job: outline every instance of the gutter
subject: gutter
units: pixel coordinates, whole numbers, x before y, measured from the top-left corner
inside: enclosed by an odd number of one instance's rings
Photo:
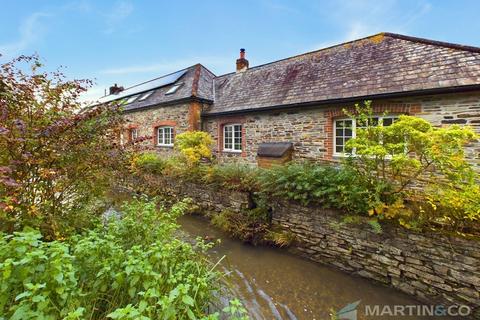
[[[304,107],[310,109],[314,109],[318,107],[325,107],[326,105],[346,103],[357,102],[367,100],[372,100],[390,98],[396,98],[418,96],[423,96],[435,94],[461,93],[475,91],[480,91],[480,84],[474,84],[476,85],[457,86],[453,87],[426,89],[407,91],[359,96],[343,98],[339,98],[315,101],[270,106],[258,108],[252,108],[240,110],[236,110],[207,113],[200,115],[204,118],[208,118],[220,116],[234,115],[250,113],[263,112],[293,109],[300,107]]]

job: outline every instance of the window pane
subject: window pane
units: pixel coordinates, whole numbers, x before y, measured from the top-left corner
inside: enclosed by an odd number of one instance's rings
[[[383,121],[383,126],[389,126],[393,124],[397,119],[398,121],[398,118],[384,118]]]
[[[232,137],[231,139],[232,133],[232,127],[230,126],[225,126],[224,129],[224,149],[232,149]]]
[[[341,121],[336,121],[336,127],[339,128],[343,128],[344,122],[345,121],[339,120]]]
[[[351,137],[352,135],[352,130],[351,128],[349,129],[345,129],[344,134],[346,136]]]
[[[343,145],[343,138],[341,137],[337,137],[336,140],[336,144],[337,146],[342,145]]]
[[[238,151],[242,150],[242,125],[228,125],[224,126],[224,149],[227,150],[233,150]]]
[[[169,128],[164,128],[164,133],[165,139],[164,143],[167,144],[171,144],[171,139],[170,132]]]
[[[241,147],[242,141],[242,126],[240,125],[235,125],[234,128],[234,149],[236,150],[240,150],[243,148]]]
[[[164,144],[164,132],[163,128],[158,128],[158,144]]]
[[[343,146],[336,146],[336,150],[334,150],[338,153],[343,153],[343,151],[344,153]]]

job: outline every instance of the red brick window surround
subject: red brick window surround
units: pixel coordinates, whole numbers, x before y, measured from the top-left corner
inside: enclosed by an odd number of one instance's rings
[[[217,120],[218,132],[218,151],[225,153],[237,153],[244,157],[246,156],[246,140],[245,117],[231,117]],[[240,150],[239,147],[239,143],[240,145]]]
[[[130,125],[128,128],[127,135],[128,133],[128,142],[133,143],[138,139],[138,125]]]
[[[162,121],[156,122],[153,126],[153,141],[154,146],[171,148],[174,144],[174,140],[176,135],[176,130],[177,122],[175,121],[165,120],[167,121]]]
[[[348,108],[337,107],[325,111],[326,123],[325,127],[326,139],[325,143],[326,151],[325,159],[331,159],[339,154],[335,148],[338,141],[334,141],[335,137],[336,124],[341,123],[337,120],[346,119],[347,116],[344,111],[346,109],[350,113],[355,113],[354,107]],[[421,112],[421,107],[419,104],[399,103],[387,103],[383,104],[373,104],[372,107],[374,115],[380,115],[387,113],[387,118],[392,118],[392,116],[397,116],[401,114],[413,115]],[[337,128],[344,130],[344,136],[350,134],[349,129]],[[340,143],[344,140],[339,141]]]
[[[346,156],[346,145],[348,141],[353,138],[356,138],[358,128],[365,128],[367,124],[363,124],[358,121],[354,121],[352,118],[339,117],[341,118],[333,118],[333,156]],[[384,126],[388,126],[394,123],[398,118],[397,114],[385,116],[381,115],[377,116],[377,115],[372,116],[372,118],[368,120],[368,124],[372,126],[376,126],[380,125]]]

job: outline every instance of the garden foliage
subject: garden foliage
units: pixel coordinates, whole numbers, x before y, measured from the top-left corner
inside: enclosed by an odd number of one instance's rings
[[[327,208],[335,208],[351,214],[375,215],[374,220],[393,219],[408,228],[438,227],[460,231],[480,231],[477,226],[480,216],[480,191],[478,175],[465,159],[464,146],[478,137],[469,127],[451,126],[437,129],[423,119],[402,115],[390,127],[374,123],[370,103],[366,102],[364,106],[356,105],[356,111],[350,115],[364,128],[357,128],[357,136],[346,143],[351,153],[343,163],[332,166],[309,162],[293,162],[284,166],[275,166],[269,169],[261,169],[239,163],[224,164],[192,162],[187,163],[184,157],[163,158],[155,154],[139,155],[133,165],[137,168],[136,174],[145,178],[158,190],[159,176],[172,180],[195,182],[232,190],[248,192],[256,204],[263,208],[268,207],[268,202],[282,197],[308,205],[317,205]],[[263,221],[252,222],[247,212],[243,218],[227,213],[220,215],[215,223],[225,229],[229,229],[239,237],[237,230],[248,228],[247,235],[252,230],[266,230]]]
[[[189,131],[180,134],[176,136],[175,141],[175,146],[185,158],[187,164],[191,165],[190,166],[198,164],[201,159],[210,159],[212,156],[211,147],[213,144],[213,140],[209,134],[205,132],[201,131]]]
[[[364,178],[370,190],[374,190],[381,186],[383,190],[381,200],[370,212],[381,217],[398,219],[400,223],[407,227],[414,228],[426,223],[431,223],[458,228],[475,225],[480,219],[480,198],[479,175],[465,159],[465,146],[479,138],[471,128],[454,125],[438,128],[433,126],[427,121],[417,117],[402,115],[391,125],[374,124],[372,109],[368,100],[364,105],[356,105],[356,112],[350,115],[363,127],[357,130],[357,136],[346,143],[350,153],[347,165]],[[383,189],[387,184],[389,188]]]
[[[212,265],[206,261],[202,253],[208,246],[199,243],[194,247],[173,237],[173,233],[177,228],[175,221],[185,208],[185,203],[179,203],[170,210],[157,210],[154,202],[147,203],[136,200],[122,207],[122,219],[110,220],[106,226],[100,225],[84,234],[75,236],[65,241],[44,241],[38,231],[29,229],[0,237],[0,275],[2,279],[0,286],[0,319],[183,319],[217,319],[219,314],[208,315],[208,306],[218,285],[218,274],[212,270]],[[226,311],[235,319],[242,316],[234,300],[233,305],[234,312]]]
[[[0,231],[13,232],[27,226],[40,228],[44,236],[49,239],[61,237],[89,224],[88,215],[96,201],[102,197],[109,184],[121,157],[121,152],[112,146],[116,133],[116,128],[123,122],[116,106],[99,106],[82,109],[82,104],[78,102],[79,95],[89,87],[90,81],[67,81],[60,72],[50,73],[42,72],[38,57],[32,57],[21,57],[0,66]]]

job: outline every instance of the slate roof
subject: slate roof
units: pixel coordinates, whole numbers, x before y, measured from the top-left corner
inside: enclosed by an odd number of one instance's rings
[[[174,103],[183,100],[194,98],[204,100],[208,102],[213,100],[213,82],[214,74],[200,64],[196,64],[196,65],[186,68],[186,73],[176,81],[170,84],[153,89],[154,91],[148,98],[142,101],[136,100],[130,104],[124,105],[123,109],[127,112],[163,104]],[[166,94],[174,85],[182,84],[173,94]],[[109,95],[100,99],[104,99],[115,98],[115,95]],[[149,81],[155,81],[163,77],[161,77]],[[126,96],[122,99],[128,99],[129,96]]]
[[[186,68],[186,73],[175,82],[155,89],[154,93],[145,100],[132,102],[124,107],[127,112],[190,99],[199,99],[212,105],[203,114],[207,116],[219,114],[240,113],[280,107],[301,107],[306,104],[317,104],[385,96],[392,96],[396,94],[431,93],[449,89],[473,89],[480,90],[480,48],[460,45],[389,33],[382,33],[375,35],[254,67],[242,72],[216,76],[201,64]],[[165,94],[172,86],[179,83],[183,85],[173,94]]]
[[[214,103],[207,113],[211,114],[263,109],[270,107],[349,98],[372,96],[383,94],[472,85],[480,85],[480,48],[463,46],[417,38],[388,33],[382,33],[377,35],[251,68],[244,72],[227,74],[215,78],[215,92]]]

